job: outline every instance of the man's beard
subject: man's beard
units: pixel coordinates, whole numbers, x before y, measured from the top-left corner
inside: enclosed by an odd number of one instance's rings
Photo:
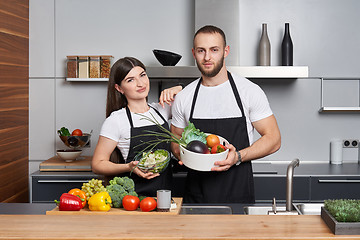
[[[196,62],[196,63],[198,67],[203,76],[211,78],[211,77],[215,77],[220,71],[223,66],[224,62],[224,57],[222,57],[219,61],[215,63],[214,69],[210,71],[204,69],[203,65],[197,61]]]

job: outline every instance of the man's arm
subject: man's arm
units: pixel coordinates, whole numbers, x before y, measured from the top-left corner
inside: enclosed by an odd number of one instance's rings
[[[253,143],[250,147],[240,150],[241,158],[242,156],[242,161],[248,161],[261,158],[266,156],[275,152],[280,148],[281,144],[281,137],[277,122],[274,115],[272,115],[264,119],[252,123],[254,127],[261,136],[257,141]]]
[[[266,156],[275,152],[280,148],[281,144],[281,136],[274,114],[264,119],[254,122],[253,123],[254,128],[258,131],[261,136],[258,140],[248,147],[239,151],[241,156],[241,161],[243,162],[261,158]],[[237,162],[238,158],[235,147],[229,144],[229,152],[227,158],[223,161],[215,162],[215,165],[219,165],[219,167],[215,167],[211,170],[218,171],[225,171],[229,169],[233,165]]]
[[[180,160],[180,151],[179,144],[172,142],[171,143],[171,150],[175,157],[179,160]],[[183,128],[179,128],[174,126],[174,125],[171,124],[171,125],[170,129],[173,134],[174,134],[179,138],[181,138],[182,133],[184,130]]]

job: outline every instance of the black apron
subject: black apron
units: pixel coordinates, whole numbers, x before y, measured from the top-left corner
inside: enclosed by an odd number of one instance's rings
[[[233,165],[229,170],[221,172],[213,172],[215,171],[205,172],[197,171],[189,169],[186,182],[186,186],[184,202],[189,203],[255,203],[253,175],[251,162],[247,161],[237,166]],[[196,127],[202,131],[219,135],[226,139],[239,150],[243,149],[249,146],[249,141],[245,116],[242,103],[234,81],[229,71],[228,76],[233,92],[242,115],[242,117],[210,119],[197,119],[193,118],[193,114],[199,89],[202,81],[201,78],[195,90],[191,109],[189,121],[193,123]]]
[[[149,196],[156,197],[156,191],[160,189],[164,189],[171,190],[172,184],[172,170],[169,162],[169,165],[159,176],[152,179],[147,179],[140,177],[134,173],[131,174],[127,173],[120,175],[123,176],[127,176],[133,179],[135,183],[135,190],[139,196]],[[126,107],[126,111],[129,122],[131,126],[130,133],[130,147],[127,159],[127,162],[133,161],[134,157],[146,147],[146,145],[136,146],[143,142],[148,141],[153,139],[153,137],[146,136],[142,137],[137,137],[133,138],[133,136],[137,136],[145,133],[147,133],[143,131],[153,131],[162,133],[158,126],[154,125],[139,127],[134,127],[130,111],[128,107]],[[160,143],[155,149],[165,149],[171,153],[170,147],[170,143]],[[167,122],[159,112],[154,108],[153,108],[157,114],[161,117],[164,122],[162,126],[169,130],[169,126]]]

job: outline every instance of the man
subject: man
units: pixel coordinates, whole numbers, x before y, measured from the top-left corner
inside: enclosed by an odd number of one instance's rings
[[[191,83],[176,96],[172,109],[172,120],[171,131],[175,134],[180,136],[189,121],[194,123],[195,127],[204,132],[216,134],[222,136],[232,144],[225,146],[230,149],[227,158],[223,161],[214,162],[219,167],[213,167],[211,172],[202,172],[189,169],[187,178],[184,202],[193,203],[215,203],[236,202],[251,203],[255,202],[253,177],[251,161],[265,156],[275,152],[280,148],[281,142],[280,132],[275,118],[271,110],[267,99],[260,87],[245,78],[237,76],[228,72],[225,65],[225,59],[229,53],[229,46],[227,46],[224,31],[214,26],[205,26],[197,31],[194,37],[192,52],[201,73],[201,78]],[[181,160],[179,154],[179,146],[172,143],[172,150],[177,158]],[[262,136],[253,144],[253,132],[254,128]]]

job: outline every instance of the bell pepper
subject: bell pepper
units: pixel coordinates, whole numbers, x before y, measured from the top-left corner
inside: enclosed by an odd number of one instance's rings
[[[111,204],[112,202],[108,192],[99,192],[90,197],[88,201],[89,209],[92,211],[109,211],[111,208]]]
[[[55,200],[56,203],[58,204],[60,212],[61,211],[80,211],[78,210],[82,209],[82,202],[80,198],[71,194],[67,193],[63,193],[60,198],[60,201]]]
[[[71,189],[68,193],[79,197],[80,198],[82,202],[82,206],[85,207],[86,203],[86,198],[87,200],[86,194],[85,192],[77,188],[73,188],[75,189]]]

